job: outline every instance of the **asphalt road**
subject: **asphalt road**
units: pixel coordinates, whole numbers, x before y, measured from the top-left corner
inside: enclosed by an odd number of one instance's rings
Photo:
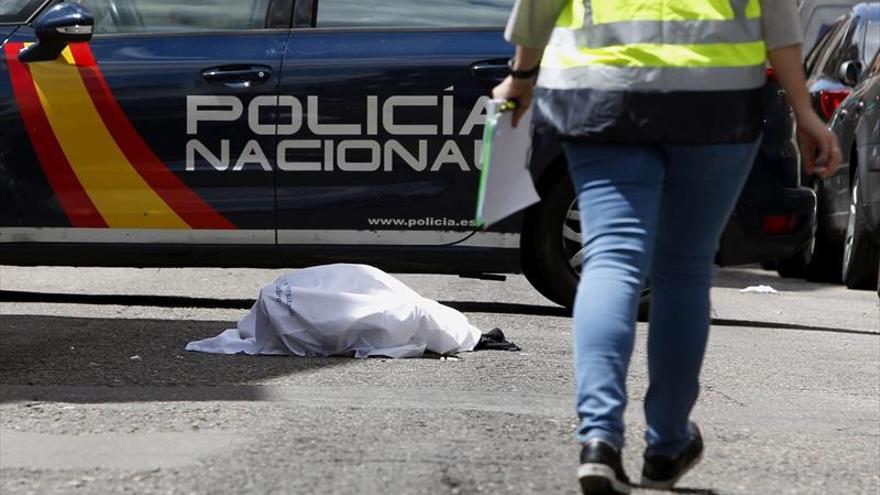
[[[483,329],[501,327],[524,351],[468,353],[458,360],[414,359],[410,360],[225,356],[188,353],[183,348],[187,341],[214,335],[242,317],[260,288],[279,270],[0,268],[0,343],[0,493],[197,493],[362,494],[577,493],[570,339],[570,319],[516,275],[503,282],[468,280],[450,276],[403,275],[399,278],[424,295],[450,303]],[[707,444],[706,461],[680,484],[686,494],[880,494],[880,311],[876,293],[782,279],[754,268],[719,271],[713,295],[713,325],[695,418],[702,426]],[[642,397],[646,389],[645,326],[641,323],[630,377],[625,466],[637,479],[643,442]],[[779,294],[740,293],[738,289],[757,284],[773,285]]]

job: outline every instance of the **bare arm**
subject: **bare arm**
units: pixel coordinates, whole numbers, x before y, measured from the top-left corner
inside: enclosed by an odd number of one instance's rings
[[[523,79],[515,79],[510,75],[492,90],[493,99],[506,100],[514,100],[518,103],[514,110],[513,121],[514,128],[518,123],[521,117],[530,106],[532,102],[534,86],[537,78]],[[517,45],[513,65],[514,70],[527,70],[539,65],[543,53],[543,49]]]
[[[800,45],[791,45],[770,50],[768,56],[778,81],[785,91],[786,97],[794,112],[798,130],[798,139],[805,172],[809,175],[816,175],[823,178],[833,175],[841,164],[842,156],[837,138],[813,111],[807,90],[801,59]]]
[[[515,4],[505,32],[505,38],[517,47],[513,63],[514,70],[527,70],[539,65],[543,52],[543,48],[548,42],[560,12],[566,4],[566,0],[517,0]],[[492,90],[493,99],[506,100],[514,100],[518,103],[513,116],[513,125],[516,126],[524,112],[528,109],[532,102],[533,89],[537,78],[525,79],[516,79],[508,77]]]

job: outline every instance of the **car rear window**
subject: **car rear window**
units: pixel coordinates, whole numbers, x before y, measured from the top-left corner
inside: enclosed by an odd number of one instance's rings
[[[837,70],[840,64],[850,51],[851,45],[851,40],[854,29],[854,18],[849,17],[843,24],[832,33],[827,43],[823,43],[823,45],[813,68],[812,75],[824,74],[833,78],[837,78]]]
[[[829,28],[837,18],[848,13],[855,2],[842,2],[830,4],[821,5],[811,12],[805,22],[803,22],[804,36],[803,50],[807,52]]]
[[[876,54],[880,51],[880,22],[869,22],[866,30],[865,39],[864,56],[866,60],[872,60]]]
[[[316,27],[355,27],[360,28],[379,27],[466,27],[470,26],[491,27],[505,25],[513,6],[514,0],[434,0],[430,2],[421,2],[409,0],[319,0],[316,21]]]
[[[46,0],[0,0],[0,24],[17,24],[26,22],[39,7],[44,4]]]
[[[845,24],[845,19],[839,19],[827,30],[821,36],[817,43],[811,49],[805,60],[805,64],[807,75],[812,74],[815,67],[820,58],[824,57],[827,53],[826,49],[831,39],[835,37],[836,33],[840,30],[842,25]]]

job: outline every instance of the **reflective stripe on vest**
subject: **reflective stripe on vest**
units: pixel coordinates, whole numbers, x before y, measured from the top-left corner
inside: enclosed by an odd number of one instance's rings
[[[542,66],[539,86],[550,89],[584,89],[612,91],[616,90],[643,91],[647,92],[661,90],[690,91],[728,91],[760,87],[766,83],[766,75],[762,65],[756,68],[728,67],[696,68],[662,67],[631,67],[592,65],[587,67],[577,67],[566,69]]]
[[[632,90],[725,90],[754,88],[763,84],[766,49],[762,37],[759,0],[571,0],[561,14],[544,55],[539,85],[556,89],[594,88]]]
[[[573,0],[565,6],[557,22],[557,29],[551,42],[558,41],[564,42],[573,37],[584,47],[598,47],[634,43],[663,43],[680,44],[725,42],[745,42],[761,40],[760,0],[712,0],[708,1],[678,0],[598,0],[594,6],[590,0]]]

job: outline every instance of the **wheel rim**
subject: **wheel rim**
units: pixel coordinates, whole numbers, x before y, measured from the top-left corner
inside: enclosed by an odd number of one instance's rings
[[[562,223],[562,233],[561,231],[563,249],[570,268],[578,277],[580,277],[583,264],[583,252],[582,241],[583,237],[581,227],[579,208],[576,199],[571,202]],[[650,293],[650,281],[647,281],[641,292],[641,297],[647,297]]]
[[[565,257],[568,262],[570,268],[579,276],[583,265],[583,254],[581,226],[577,201],[573,200],[567,209],[565,217],[562,223],[562,244]]]
[[[851,193],[851,199],[847,223],[844,247],[843,263],[844,273],[848,271],[851,260],[855,230],[855,220],[858,201],[858,195],[859,183],[858,178],[855,179]]]
[[[806,249],[802,252],[805,265],[809,265],[811,263],[816,247],[816,240],[818,233],[818,225],[820,221],[819,214],[819,209],[818,207],[820,194],[818,180],[812,187],[815,197],[815,199],[812,210],[812,215],[814,220],[811,229],[811,236]]]

